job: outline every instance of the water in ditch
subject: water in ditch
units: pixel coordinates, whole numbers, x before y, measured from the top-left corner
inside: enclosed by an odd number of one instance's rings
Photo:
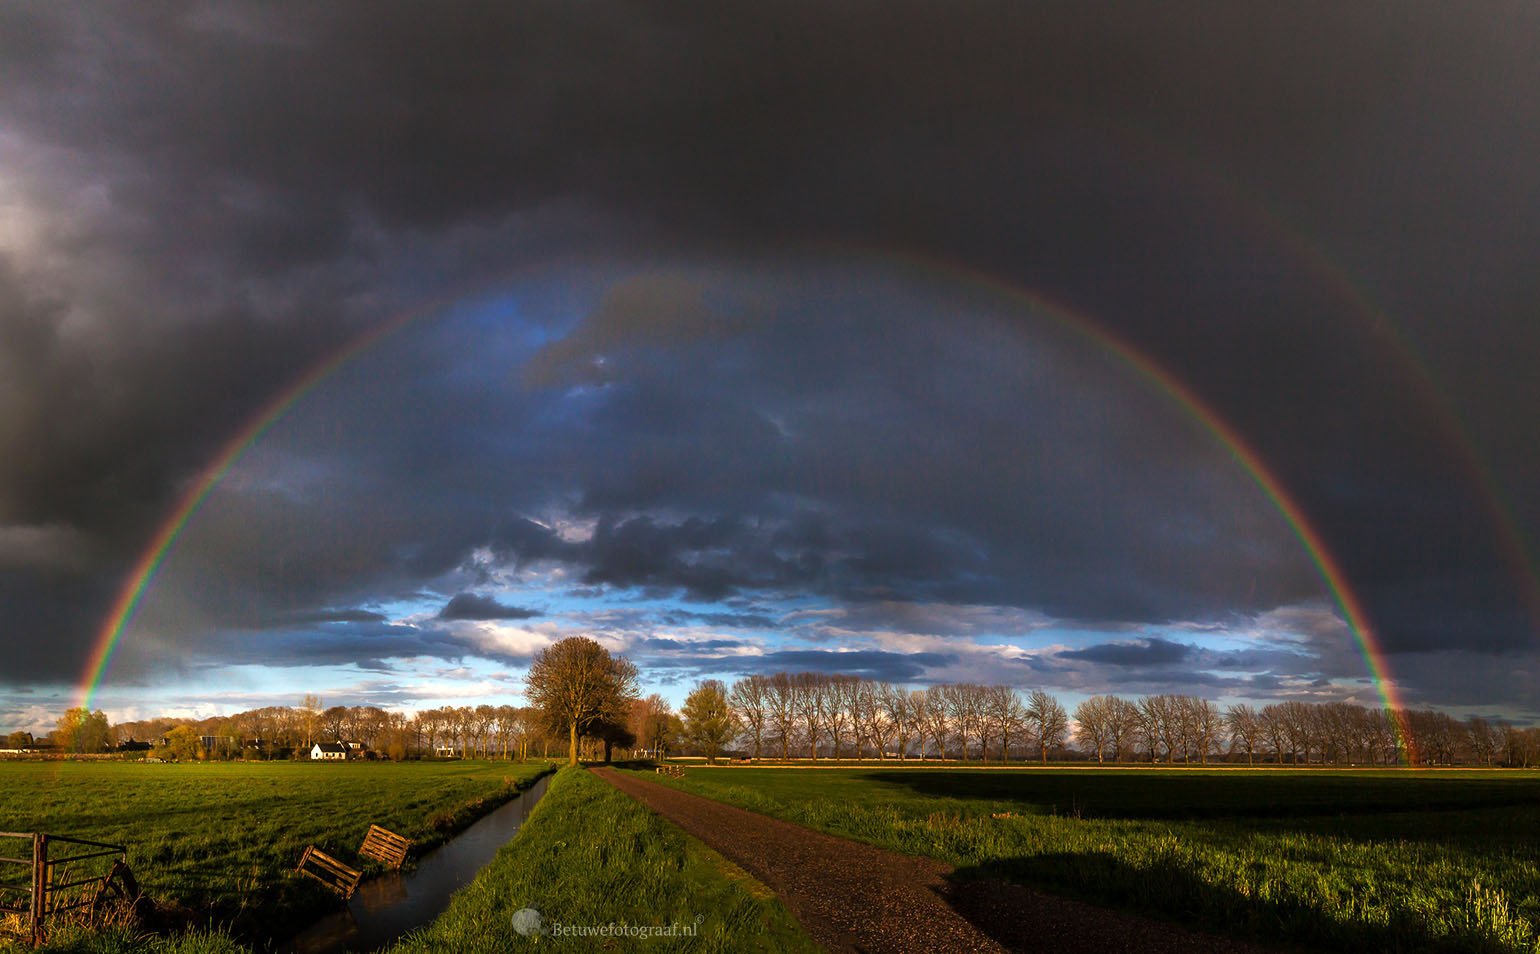
[[[481,819],[454,838],[420,858],[415,869],[405,874],[394,872],[362,883],[344,909],[320,919],[280,949],[286,954],[338,954],[373,951],[434,920],[447,908],[452,893],[472,881],[503,845],[513,838],[548,786],[550,775],[541,778],[533,787]]]

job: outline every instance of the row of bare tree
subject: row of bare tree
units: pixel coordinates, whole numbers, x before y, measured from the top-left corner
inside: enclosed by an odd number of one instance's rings
[[[1421,763],[1510,764],[1540,761],[1540,733],[1474,717],[1462,721],[1433,710],[1392,711],[1344,703],[1285,702],[1256,707],[1242,703],[1223,709],[1210,700],[1186,695],[1162,694],[1130,699],[1109,695],[1093,696],[1076,707],[1072,719],[1056,698],[1038,689],[1024,694],[1003,685],[939,684],[920,690],[851,675],[783,672],[772,675],[750,675],[721,690],[735,719],[733,736],[751,757],[922,758],[990,759],[1084,757],[1096,760],[1205,763],[1211,760],[1359,764],[1395,763],[1410,757]],[[683,736],[694,741],[703,737],[686,722]]]
[[[1010,758],[1011,753],[1030,749],[1043,759],[1064,743],[1069,727],[1068,713],[1056,699],[1040,690],[1023,697],[1011,687],[968,684],[938,684],[920,690],[843,674],[781,673],[743,677],[724,690],[742,741],[755,759],[766,756],[819,758],[906,757]]]

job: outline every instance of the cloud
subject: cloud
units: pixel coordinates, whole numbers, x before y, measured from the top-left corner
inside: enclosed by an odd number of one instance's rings
[[[1056,653],[1060,658],[1140,668],[1175,665],[1186,659],[1192,651],[1191,646],[1157,637],[1147,637],[1135,641],[1100,644],[1079,650],[1066,650]]]
[[[809,671],[836,674],[851,674],[873,679],[902,682],[914,681],[922,678],[929,669],[946,666],[958,661],[956,654],[920,653],[898,653],[868,650],[840,651],[789,649],[765,653],[756,657],[723,657],[712,660],[697,660],[692,668],[702,673],[713,672],[727,673],[760,672],[764,673]]]
[[[1372,10],[1174,6],[1127,12],[1114,29],[1095,10],[982,3],[938,15],[930,4],[781,4],[679,20],[627,5],[536,2],[447,16],[407,4],[332,4],[289,10],[151,4],[93,19],[53,4],[0,8],[0,534],[0,612],[21,653],[2,678],[56,684],[75,678],[129,573],[206,466],[276,397],[393,316],[480,287],[487,298],[388,336],[270,427],[186,528],[130,633],[174,660],[273,623],[277,641],[240,655],[372,654],[329,631],[423,593],[501,593],[536,575],[577,593],[687,600],[702,615],[666,624],[753,628],[814,604],[848,612],[843,629],[967,639],[992,631],[1036,638],[1043,620],[1126,634],[1174,624],[1226,625],[1328,595],[1298,538],[1235,461],[1259,462],[1332,557],[1382,643],[1433,699],[1470,693],[1417,659],[1478,671],[1532,649],[1538,624],[1524,542],[1540,535],[1540,482],[1536,237],[1529,196],[1540,130],[1512,120],[1511,104],[1540,96],[1530,64],[1540,21],[1522,4],[1473,21],[1442,4],[1406,4],[1396,34]],[[1363,666],[1329,621],[1302,637],[1328,680]],[[462,642],[390,631],[367,637],[458,654]],[[151,678],[168,663],[127,652],[119,678]],[[1096,650],[1163,665],[1158,646],[1112,643]],[[715,610],[740,597],[770,608],[733,623]],[[1029,308],[1008,288],[1029,289],[1061,306]],[[1171,401],[1150,380],[1177,382],[1192,401]]]
[[[501,604],[494,597],[465,593],[461,593],[451,598],[438,614],[439,618],[449,620],[495,620],[528,619],[541,615],[539,611]]]

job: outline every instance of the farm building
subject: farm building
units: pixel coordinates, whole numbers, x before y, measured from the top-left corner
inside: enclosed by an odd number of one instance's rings
[[[336,743],[316,743],[311,751],[311,760],[347,760],[350,756],[349,749],[344,744]]]

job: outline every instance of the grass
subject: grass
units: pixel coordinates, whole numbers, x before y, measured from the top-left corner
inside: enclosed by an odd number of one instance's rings
[[[617,949],[641,939],[629,937],[522,935],[513,929],[515,914],[526,907],[536,909],[550,928],[634,926],[649,929],[694,929],[695,935],[653,936],[644,941],[648,951],[686,950],[703,954],[734,954],[738,952],[816,952],[821,950],[769,892],[735,866],[584,769],[562,769],[518,835],[474,882],[455,896],[449,909],[432,926],[389,949],[389,954],[439,954],[444,951],[512,952],[564,945],[572,950]]]
[[[1401,952],[1536,952],[1540,905],[1540,773],[1145,769],[1134,770],[798,769],[690,768],[682,780],[647,777],[725,802],[907,854],[932,856],[953,865],[962,878],[1001,878],[1245,937],[1298,943],[1319,949]]]
[[[181,911],[188,922],[221,924],[237,937],[269,937],[336,905],[336,900],[317,881],[290,874],[306,845],[312,844],[369,874],[383,869],[377,862],[362,863],[355,852],[372,822],[412,838],[416,851],[437,844],[532,782],[548,764],[457,761],[404,763],[224,763],[0,762],[0,831],[34,831],[128,846],[129,864],[144,891],[163,907]],[[195,933],[181,939],[144,941],[148,946],[121,949],[160,951],[156,945],[187,945],[185,953],[225,950],[230,937]],[[102,951],[118,950],[110,936],[98,942]]]

